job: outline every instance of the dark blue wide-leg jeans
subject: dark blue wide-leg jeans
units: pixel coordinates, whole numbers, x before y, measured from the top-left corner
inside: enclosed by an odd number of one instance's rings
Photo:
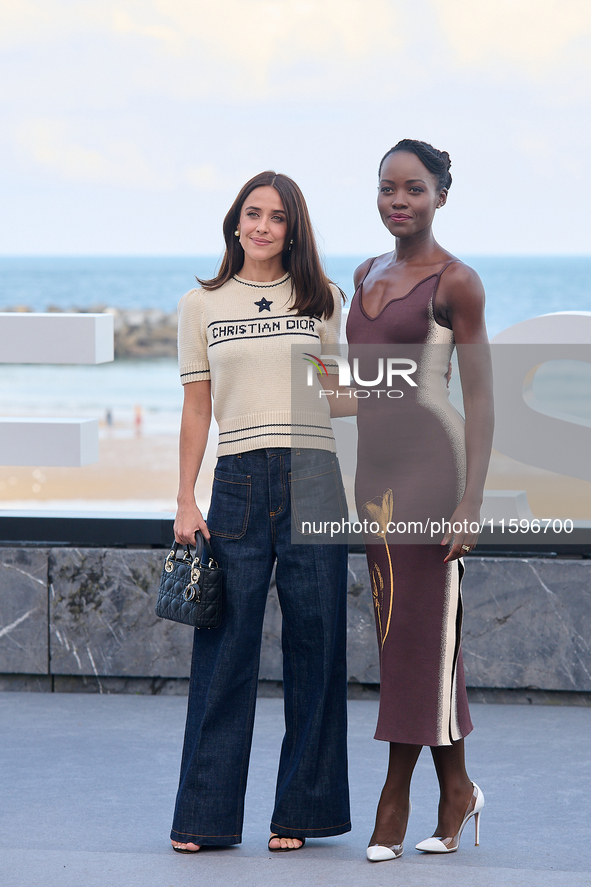
[[[346,603],[347,547],[343,545],[292,544],[290,504],[290,449],[259,449],[218,459],[208,520],[214,554],[225,574],[225,611],[221,628],[195,631],[187,717],[180,778],[171,837],[176,841],[210,845],[229,845],[241,842],[244,802],[255,709],[263,619],[270,578],[275,560],[277,589],[283,615],[284,699],[286,730],[282,746],[271,830],[280,835],[322,838],[350,831],[346,738]],[[306,457],[322,469],[337,462],[332,453],[311,450]],[[338,469],[322,475],[339,478]]]

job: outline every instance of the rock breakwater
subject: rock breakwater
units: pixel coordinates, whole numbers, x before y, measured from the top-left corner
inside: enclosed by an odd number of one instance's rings
[[[121,309],[100,304],[83,309],[77,308],[69,308],[67,313],[108,313],[114,316],[114,348],[115,358],[123,358],[144,359],[160,357],[177,357],[177,311],[169,313],[156,309]],[[32,310],[26,306],[13,306],[2,310],[27,313]],[[52,313],[62,313],[64,310],[50,305],[47,310]]]

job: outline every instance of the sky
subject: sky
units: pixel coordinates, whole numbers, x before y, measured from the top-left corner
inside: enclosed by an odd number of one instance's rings
[[[325,254],[375,255],[394,246],[375,209],[378,163],[384,152],[401,138],[420,138],[450,152],[454,179],[447,206],[437,214],[437,239],[455,254],[589,254],[591,185],[591,2],[581,0],[256,0],[0,0],[0,255],[217,255],[222,248],[221,222],[238,189],[251,176],[269,167],[294,177],[304,192]]]

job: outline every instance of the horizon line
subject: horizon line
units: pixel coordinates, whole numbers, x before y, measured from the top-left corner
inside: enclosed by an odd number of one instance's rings
[[[209,253],[93,253],[82,252],[78,253],[0,253],[0,260],[7,259],[192,259],[214,259],[218,261],[223,257],[219,254]],[[464,253],[458,252],[468,258],[547,258],[551,259],[564,258],[591,258],[591,253],[569,252],[554,253],[542,252],[468,252]],[[350,252],[342,253],[325,253],[321,258],[333,259],[368,258],[367,254]]]

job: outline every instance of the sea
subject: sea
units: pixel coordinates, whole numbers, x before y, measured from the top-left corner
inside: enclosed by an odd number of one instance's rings
[[[21,305],[30,307],[34,311],[44,311],[53,306],[62,309],[107,306],[129,309],[159,309],[169,312],[175,310],[179,298],[196,284],[195,277],[212,277],[219,262],[219,256],[185,257],[0,257],[0,310]],[[460,256],[481,275],[487,295],[487,325],[491,337],[516,322],[541,314],[565,310],[591,310],[591,257],[541,256]],[[328,256],[325,261],[328,276],[351,298],[353,271],[367,256]]]
[[[177,434],[182,398],[175,359],[152,360],[119,360],[99,366],[49,366],[19,365],[0,365],[0,415],[92,416],[119,429],[131,428],[140,411],[145,434]],[[34,311],[104,308],[175,310],[179,297],[196,284],[196,277],[212,277],[220,259],[214,256],[146,257],[117,257],[0,257],[0,311],[25,306]],[[524,319],[555,311],[591,310],[591,256],[460,256],[480,274],[487,294],[486,318],[490,337]],[[327,256],[325,263],[328,275],[351,299],[353,271],[366,256]],[[549,385],[546,394],[561,404],[560,385]],[[591,419],[591,396],[577,409]],[[591,391],[591,378],[585,369],[583,381],[586,392]]]

